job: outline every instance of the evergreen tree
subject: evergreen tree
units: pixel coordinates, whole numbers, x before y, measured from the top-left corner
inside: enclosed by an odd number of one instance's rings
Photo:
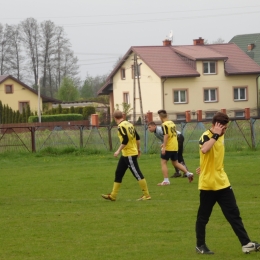
[[[74,83],[72,79],[68,77],[64,77],[62,81],[61,85],[58,91],[58,98],[63,101],[75,101],[78,99],[79,95],[78,90]]]

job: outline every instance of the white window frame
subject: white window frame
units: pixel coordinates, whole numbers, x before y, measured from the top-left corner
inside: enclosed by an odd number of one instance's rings
[[[245,112],[243,111],[234,111],[234,114],[235,118],[244,118],[245,116]]]
[[[121,74],[121,79],[124,80],[126,79],[126,72],[125,68],[121,68],[120,72]]]
[[[248,100],[247,97],[247,87],[245,86],[241,87],[234,87],[233,90],[234,101],[244,101]],[[245,98],[241,98],[242,93],[241,95],[240,91],[241,93],[241,89],[242,89],[244,90]],[[235,98],[236,95],[235,92],[236,90],[238,91],[237,96],[239,97]]]
[[[134,65],[132,65],[132,78],[135,78],[133,77],[138,78],[137,74],[137,70],[136,70]],[[138,69],[139,78],[141,78],[141,64],[137,64],[137,66],[136,66]]]
[[[205,119],[212,119],[216,113],[216,111],[206,111],[205,114]]]
[[[203,88],[203,92],[204,102],[207,103],[214,102],[218,102],[218,89],[216,88],[205,88],[204,90]],[[214,90],[215,92],[215,98],[214,101],[211,97],[211,91]],[[205,100],[205,91],[208,91],[208,95],[209,99],[207,100]]]
[[[174,89],[173,92],[173,103],[176,104],[184,104],[188,103],[188,94],[187,89]],[[181,92],[184,92],[185,94],[185,101],[181,101]],[[175,101],[175,92],[178,92],[178,101]]]
[[[181,121],[186,120],[186,116],[183,112],[183,114],[176,114],[176,119],[177,121]]]
[[[123,102],[127,104],[130,104],[130,99],[129,92],[123,92]]]
[[[217,74],[217,65],[216,61],[203,61],[203,74],[208,75],[213,75]],[[215,67],[215,71],[213,72],[211,72],[211,68],[210,64],[213,63],[214,63]],[[207,64],[207,68],[208,72],[204,72],[204,64]]]

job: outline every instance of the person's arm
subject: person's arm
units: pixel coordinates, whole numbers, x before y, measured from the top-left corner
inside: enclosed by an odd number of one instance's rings
[[[140,144],[140,137],[136,130],[135,129],[136,142],[138,151],[138,155],[139,157],[141,153]]]
[[[168,131],[167,126],[165,126],[161,129],[163,129],[163,142],[161,152],[163,154],[165,154],[165,151],[168,138]]]
[[[204,137],[203,143],[200,149],[203,154],[207,153],[213,146],[221,134],[222,132],[222,130],[224,126],[219,123],[216,123],[213,129],[214,133],[212,137],[210,139],[205,137],[204,135],[203,139]]]
[[[118,130],[123,139],[121,144],[117,150],[114,154],[115,157],[117,157],[121,151],[127,144],[129,140],[127,134],[126,129],[123,127],[119,128]]]

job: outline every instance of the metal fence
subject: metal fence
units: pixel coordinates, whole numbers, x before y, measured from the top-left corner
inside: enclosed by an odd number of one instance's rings
[[[119,145],[119,140],[117,136],[117,126],[106,126],[94,127],[89,125],[88,121],[75,121],[73,122],[39,123],[31,124],[16,124],[0,125],[0,152],[17,152],[21,151],[38,152],[45,148],[50,147],[60,148],[73,147],[78,149],[82,148],[93,151],[115,151]],[[259,146],[260,138],[260,119],[252,119],[248,120],[232,120],[225,134],[225,144],[226,150],[236,150],[255,149]],[[176,124],[177,130],[181,131],[185,138],[184,147],[185,153],[194,152],[198,152],[198,140],[203,132],[211,127],[211,121],[199,122],[194,121],[188,123],[184,122]],[[141,147],[143,153],[153,153],[159,151],[160,143],[158,139],[151,133],[147,129],[147,125],[135,125],[136,128],[141,138]]]

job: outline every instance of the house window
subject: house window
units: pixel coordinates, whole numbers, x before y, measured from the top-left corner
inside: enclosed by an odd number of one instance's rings
[[[238,118],[244,118],[245,117],[244,112],[245,111],[235,111],[235,117]]]
[[[28,104],[29,106],[29,102],[19,102],[19,112],[22,113],[24,108],[25,111]]]
[[[208,119],[212,119],[216,113],[217,112],[211,112],[213,111],[209,112],[205,112],[205,118]]]
[[[12,94],[13,92],[13,85],[5,85],[5,93],[8,94]]]
[[[121,79],[124,80],[126,79],[125,70],[125,68],[121,68]]]
[[[185,114],[177,114],[176,117],[176,119],[181,121],[186,120],[186,118]]]
[[[140,64],[136,66],[132,65],[132,78],[135,78],[133,77],[137,78],[139,75],[139,79],[141,76],[140,65],[142,64]]]
[[[128,92],[124,92],[123,95],[123,102],[129,104],[130,104],[129,92],[128,94]]]
[[[187,90],[174,90],[174,103],[187,103]]]
[[[206,74],[216,74],[216,62],[208,61],[207,62],[203,62],[203,73]]]
[[[242,101],[247,100],[247,87],[235,87],[234,90],[234,101]]]
[[[204,89],[204,102],[216,102],[218,101],[217,94],[217,89]]]

